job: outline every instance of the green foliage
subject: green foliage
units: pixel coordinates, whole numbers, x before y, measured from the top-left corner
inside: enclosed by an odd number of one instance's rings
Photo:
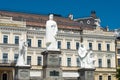
[[[116,74],[116,78],[119,80],[120,80],[120,66],[118,69],[117,67]]]

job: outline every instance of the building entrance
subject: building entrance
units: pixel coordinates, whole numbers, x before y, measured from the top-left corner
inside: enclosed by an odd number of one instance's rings
[[[4,67],[0,67],[0,80],[13,80],[14,78],[14,68]]]
[[[2,78],[2,80],[8,80],[8,76],[7,73],[3,73]]]

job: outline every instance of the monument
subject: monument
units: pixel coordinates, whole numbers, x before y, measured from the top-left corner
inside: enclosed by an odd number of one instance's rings
[[[26,64],[27,60],[26,62],[27,58],[26,60],[27,56],[27,41],[26,43],[25,39],[22,38],[24,37],[22,37],[19,43],[19,53],[18,51],[19,55],[15,68],[15,80],[30,80],[30,65],[28,65]]]
[[[100,22],[102,21],[98,18],[99,19],[95,19],[95,23],[94,24],[98,27],[100,27]]]
[[[19,55],[16,66],[25,66],[26,65],[26,61],[27,49],[27,44],[23,38],[22,37],[19,43]]]
[[[56,38],[58,30],[57,24],[53,19],[53,14],[50,14],[49,17],[49,19],[46,23],[46,48],[47,50],[51,50],[55,51],[58,50],[57,47],[57,39]]]
[[[53,14],[50,14],[49,17],[49,19],[46,23],[46,50],[43,52],[42,53],[44,62],[43,60],[43,80],[63,80],[62,75],[62,71],[60,67],[59,60],[59,56],[61,53],[61,52],[57,47],[57,39],[56,39],[58,31],[57,23],[53,20]]]
[[[81,43],[79,49],[78,50],[78,54],[80,62],[81,65],[79,71],[78,69],[79,75],[80,75],[78,79],[81,80],[94,80],[94,73],[95,69],[94,65],[95,61],[94,56],[92,51],[90,51],[88,52],[84,45],[82,44],[84,43]]]

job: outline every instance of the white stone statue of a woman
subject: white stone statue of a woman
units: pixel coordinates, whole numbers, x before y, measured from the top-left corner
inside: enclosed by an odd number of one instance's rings
[[[26,61],[27,51],[27,43],[22,37],[19,43],[19,55],[16,66],[25,66],[26,65]]]
[[[56,38],[58,30],[57,24],[53,19],[53,14],[50,14],[49,17],[49,19],[46,23],[46,44],[47,50],[58,50],[57,46],[57,42]]]
[[[80,44],[78,51],[79,61],[80,59],[81,68],[85,68],[86,64],[87,54],[88,54],[86,49],[83,44]]]
[[[81,42],[79,49],[78,50],[78,54],[81,66],[81,68],[94,68],[94,63],[95,61],[92,51],[88,52],[87,50]]]

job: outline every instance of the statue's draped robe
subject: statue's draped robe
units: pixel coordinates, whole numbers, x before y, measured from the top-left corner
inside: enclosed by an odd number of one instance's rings
[[[46,44],[47,50],[57,50],[57,42],[56,37],[58,30],[56,22],[52,20],[48,20],[46,23]]]
[[[26,61],[27,49],[27,44],[22,38],[19,43],[19,56],[17,62],[16,66],[17,65],[18,66],[22,66],[26,65]]]
[[[81,66],[81,68],[94,68],[94,64],[95,60],[93,56],[91,55],[93,54],[92,51],[88,52],[85,47],[81,47],[81,44],[78,50],[78,54]]]

